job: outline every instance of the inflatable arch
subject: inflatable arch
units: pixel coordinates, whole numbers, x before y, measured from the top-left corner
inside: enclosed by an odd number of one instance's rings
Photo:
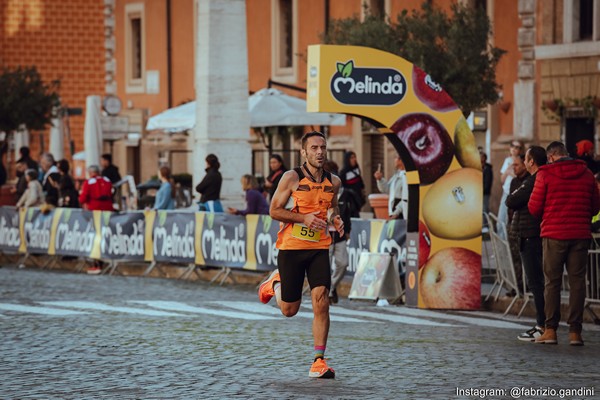
[[[409,306],[442,309],[479,309],[481,300],[482,175],[480,157],[474,138],[461,112],[449,95],[422,70],[401,57],[371,48],[351,46],[316,45],[308,47],[307,89],[308,111],[344,113],[361,116],[372,121],[391,142],[406,166],[409,194],[407,226],[406,301]]]

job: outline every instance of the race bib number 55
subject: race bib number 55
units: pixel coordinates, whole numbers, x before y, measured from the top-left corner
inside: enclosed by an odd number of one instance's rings
[[[292,230],[292,236],[299,239],[314,242],[318,242],[321,237],[321,233],[322,232],[310,229],[302,224],[294,224]]]

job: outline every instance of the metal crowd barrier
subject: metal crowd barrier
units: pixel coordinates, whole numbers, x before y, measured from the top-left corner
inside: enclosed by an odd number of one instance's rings
[[[493,294],[496,289],[494,301],[498,300],[502,288],[508,291],[514,289],[517,293],[505,311],[504,316],[512,308],[518,298],[523,298],[523,304],[518,314],[520,316],[529,302],[533,302],[532,294],[526,290],[526,276],[523,270],[523,282],[517,282],[514,272],[508,241],[501,237],[506,237],[505,228],[503,224],[498,222],[496,216],[492,213],[488,213],[486,216],[489,226],[496,269],[496,279],[492,287],[485,300],[487,301]],[[591,235],[593,236],[588,254],[588,261],[586,277],[586,291],[585,308],[592,316],[595,324],[600,324],[600,318],[590,306],[600,304],[600,233]],[[569,293],[568,277],[565,270],[563,272],[563,282],[562,286],[561,297],[568,299]]]
[[[600,324],[600,319],[596,313],[592,310],[591,305],[594,304],[600,304],[600,234],[593,234],[593,238],[588,253],[588,261],[586,281],[586,292],[585,309],[591,313],[596,324]]]
[[[108,263],[103,273],[110,274],[119,273],[119,266],[127,263],[148,264],[144,276],[154,271],[165,276],[162,266],[183,265],[187,268],[180,277],[185,280],[202,268],[220,268],[214,280],[222,283],[227,279],[233,280],[232,272],[237,269],[267,273],[276,268],[278,251],[275,246],[279,224],[266,215],[252,215],[242,216],[223,213],[209,213],[177,211],[139,211],[117,212],[89,211],[78,209],[57,208],[47,213],[35,208],[24,209],[2,206],[0,210],[0,257],[9,254],[21,256],[18,265],[24,265],[26,260],[42,268],[54,268],[66,258],[78,261],[76,270],[81,271],[88,263],[98,260]],[[394,249],[405,261],[406,220],[373,220],[353,219],[348,248],[350,264],[346,274],[353,275],[362,252],[390,252]]]

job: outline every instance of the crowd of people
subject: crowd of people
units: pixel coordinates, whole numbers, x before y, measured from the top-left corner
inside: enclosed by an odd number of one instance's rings
[[[569,309],[567,318],[570,345],[579,346],[584,345],[581,333],[586,290],[585,285],[588,252],[593,224],[600,216],[600,176],[597,163],[593,158],[593,144],[586,140],[577,143],[577,155],[570,156],[564,144],[556,141],[544,148],[533,145],[526,150],[520,141],[511,142],[510,154],[505,160],[500,171],[503,192],[498,214],[498,223],[507,226],[507,238],[518,284],[523,281],[522,272],[525,273],[526,288],[532,293],[536,312],[536,325],[518,336],[518,340],[546,344],[556,344],[560,317],[561,289],[563,278],[563,270],[566,265],[569,287]],[[490,192],[493,175],[483,153],[482,164],[484,171],[484,211],[489,210],[485,194]],[[514,291],[508,295],[516,295]]]

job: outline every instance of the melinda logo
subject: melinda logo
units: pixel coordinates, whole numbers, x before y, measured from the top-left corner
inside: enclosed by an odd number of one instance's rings
[[[392,105],[397,103],[402,100],[406,92],[406,81],[403,75],[395,69],[387,68],[356,68],[352,59],[346,63],[337,62],[337,71],[332,78],[330,89],[335,99],[344,104],[381,105]]]

